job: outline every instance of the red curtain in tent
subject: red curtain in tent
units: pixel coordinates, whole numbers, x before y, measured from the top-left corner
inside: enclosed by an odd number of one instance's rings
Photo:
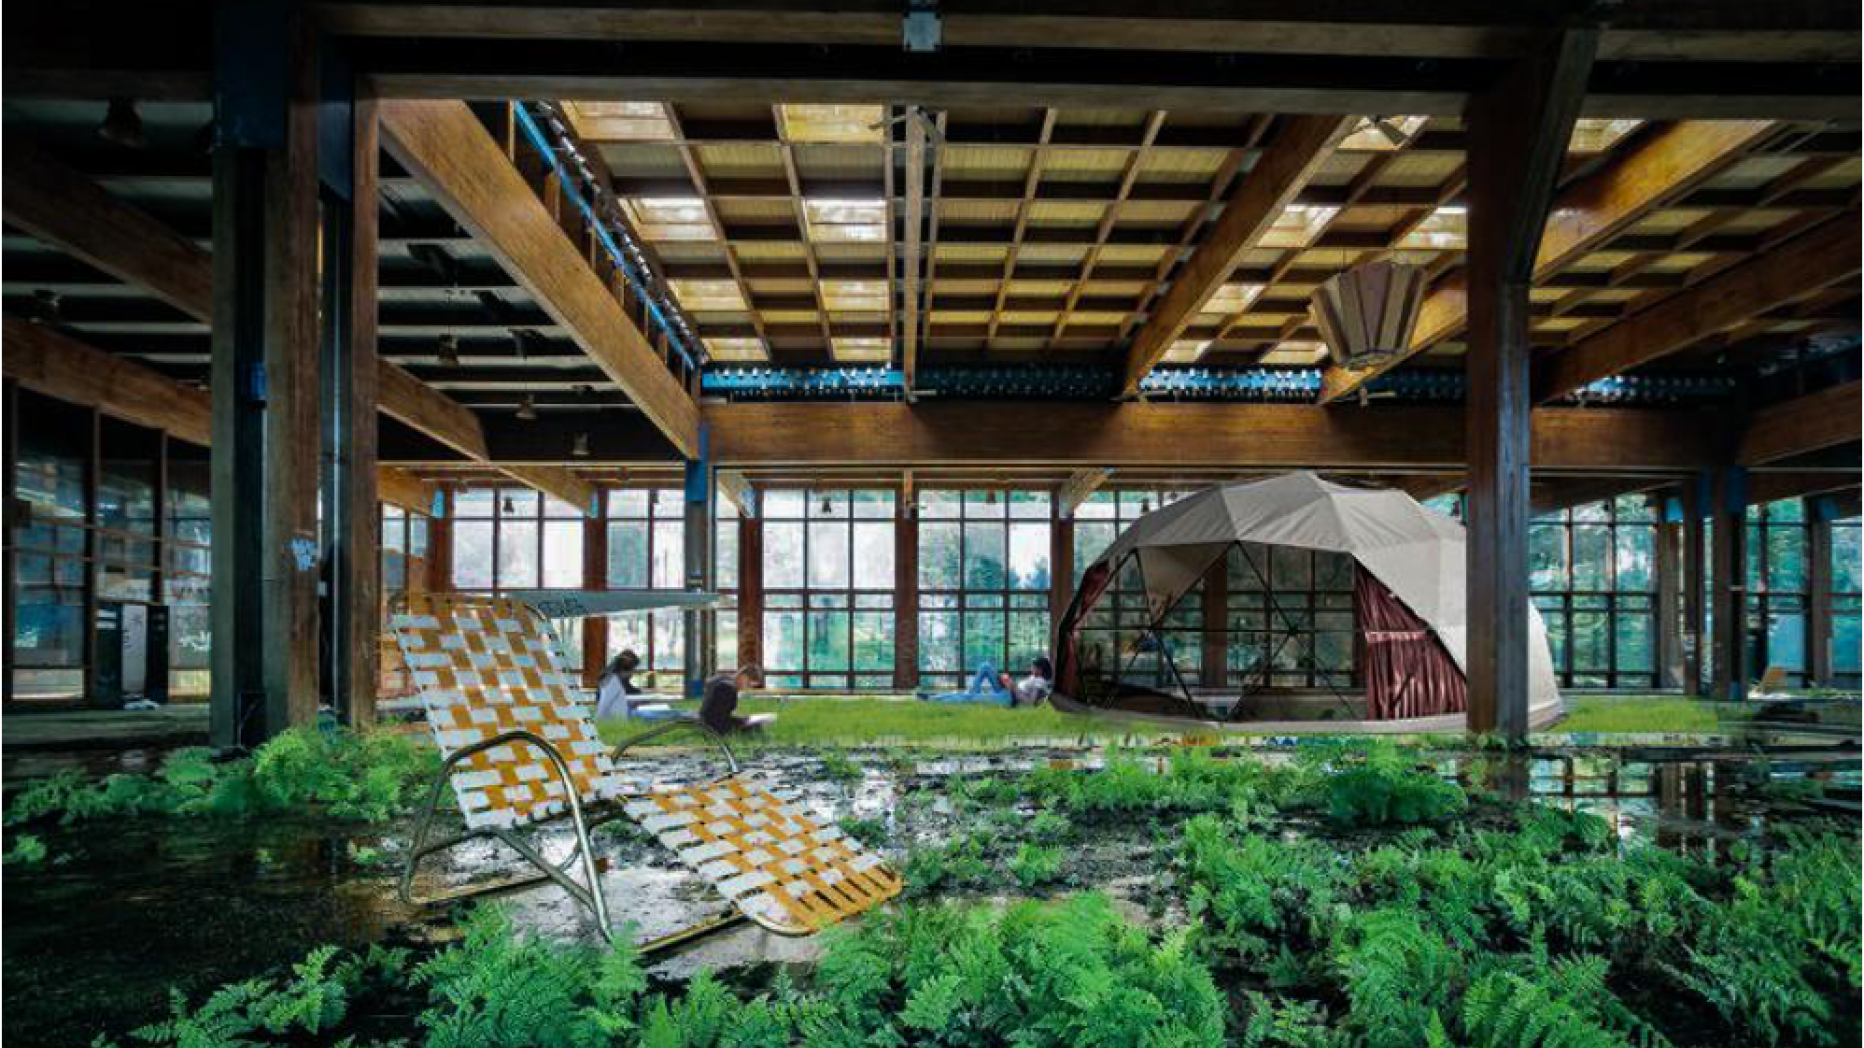
[[[1112,566],[1098,562],[1087,570],[1077,588],[1076,596],[1065,615],[1060,628],[1056,662],[1057,676],[1055,687],[1062,694],[1077,698],[1081,696],[1080,681],[1079,623],[1093,608],[1113,578]]]
[[[1466,678],[1432,630],[1361,565],[1356,570],[1355,591],[1364,643],[1367,715],[1372,721],[1458,713],[1466,710]]]

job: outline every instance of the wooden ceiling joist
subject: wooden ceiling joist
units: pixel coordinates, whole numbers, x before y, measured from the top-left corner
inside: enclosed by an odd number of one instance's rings
[[[1849,212],[1789,241],[1771,251],[1725,269],[1687,290],[1673,295],[1541,360],[1537,366],[1534,391],[1537,403],[1555,400],[1603,378],[1611,377],[1683,349],[1767,311],[1809,296],[1836,282],[1853,281],[1859,272],[1864,245],[1860,241],[1858,215]]]
[[[688,392],[668,370],[649,341],[525,181],[521,173],[464,102],[383,102],[380,106],[384,144],[396,160],[422,181],[452,217],[479,239],[556,322],[568,331],[582,348],[684,455],[698,455],[698,410]]]
[[[1539,286],[1560,274],[1590,252],[1602,248],[1645,215],[1674,200],[1738,159],[1774,127],[1766,121],[1700,121],[1679,123],[1663,129],[1556,195],[1534,264],[1533,281]],[[1365,369],[1328,368],[1323,377],[1322,403],[1332,403],[1356,394],[1367,383],[1435,345],[1459,335],[1467,321],[1467,295],[1460,276],[1452,276],[1430,291],[1422,302],[1412,340],[1405,352]]]
[[[176,381],[140,363],[94,348],[53,328],[8,315],[0,323],[0,360],[5,376],[25,388],[149,428],[162,430],[175,438],[206,447],[212,434],[212,398],[206,390]],[[378,466],[378,495],[382,500],[416,512],[432,513],[433,489],[398,466]]]
[[[741,517],[754,518],[758,516],[755,491],[742,471],[725,470],[715,473],[715,485],[719,496],[734,506]]]
[[[1143,379],[1165,355],[1204,306],[1231,277],[1246,253],[1255,246],[1297,193],[1323,164],[1333,147],[1351,127],[1351,119],[1325,116],[1289,116],[1227,203],[1213,228],[1175,275],[1171,287],[1144,326],[1135,335],[1125,363],[1122,390],[1125,396],[1135,395]]]
[[[140,209],[121,201],[34,145],[9,135],[4,170],[4,196],[0,198],[5,220],[108,274],[158,296],[199,323],[213,323],[212,255]],[[488,452],[479,419],[468,409],[387,360],[378,365],[378,406],[385,414],[428,435],[470,458],[485,461]],[[558,483],[560,478],[545,476],[551,487],[539,489],[589,510],[590,487]]]

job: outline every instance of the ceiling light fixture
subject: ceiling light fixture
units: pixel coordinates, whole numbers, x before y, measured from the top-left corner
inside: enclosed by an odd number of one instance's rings
[[[1310,301],[1310,313],[1336,366],[1362,370],[1400,355],[1410,344],[1424,290],[1425,274],[1422,267],[1379,261],[1364,264],[1335,275],[1316,289]]]
[[[436,347],[436,356],[439,363],[444,366],[455,369],[461,365],[457,335],[447,333],[439,336]]]
[[[574,435],[570,452],[572,457],[585,458],[590,456],[589,436],[588,432],[579,432]]]
[[[512,498],[508,494],[502,499],[501,511],[503,515],[511,516],[516,514],[516,507]]]
[[[141,149],[146,143],[142,121],[133,100],[119,97],[109,100],[106,114],[97,129],[97,134],[106,141],[126,148]]]
[[[534,421],[539,417],[536,410],[534,394],[524,393],[521,397],[515,418],[525,421]]]

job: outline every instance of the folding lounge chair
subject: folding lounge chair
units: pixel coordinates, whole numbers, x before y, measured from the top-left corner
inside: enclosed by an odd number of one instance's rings
[[[546,619],[522,602],[444,594],[407,594],[391,609],[390,624],[444,760],[418,824],[400,883],[400,898],[412,905],[435,905],[552,880],[593,915],[604,938],[613,938],[589,829],[618,817],[631,817],[719,891],[740,916],[782,936],[807,935],[894,897],[902,889],[902,879],[876,856],[865,852],[833,825],[822,825],[793,807],[760,780],[742,775],[725,740],[696,721],[663,722],[609,750],[602,744]],[[633,794],[613,763],[626,748],[681,728],[704,731],[722,750],[731,774],[709,783]],[[536,873],[416,899],[412,884],[419,860],[481,836],[494,838],[519,853]],[[563,860],[552,864],[519,832],[566,818],[574,825],[575,846]],[[465,820],[466,832],[438,841],[429,840],[445,786],[450,780]],[[733,922],[733,916],[688,928],[642,945],[649,950],[688,940]]]

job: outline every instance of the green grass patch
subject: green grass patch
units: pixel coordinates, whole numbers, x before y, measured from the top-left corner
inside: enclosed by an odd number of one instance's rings
[[[1551,729],[1557,733],[1616,733],[1633,734],[1688,733],[1714,733],[1724,726],[1723,722],[1744,720],[1754,715],[1752,707],[1742,704],[1663,696],[1581,696],[1566,699],[1567,717]]]
[[[733,745],[800,747],[833,747],[855,745],[939,746],[952,744],[983,747],[1035,740],[1078,740],[1098,742],[1185,735],[1184,729],[1063,713],[1050,708],[1012,709],[994,706],[932,703],[907,699],[841,698],[749,699],[740,704],[739,714],[776,713],[777,721],[755,734],[734,738]],[[610,721],[600,725],[601,736],[612,744],[637,730],[634,725]],[[692,745],[691,737],[677,734],[666,739],[668,745]]]

